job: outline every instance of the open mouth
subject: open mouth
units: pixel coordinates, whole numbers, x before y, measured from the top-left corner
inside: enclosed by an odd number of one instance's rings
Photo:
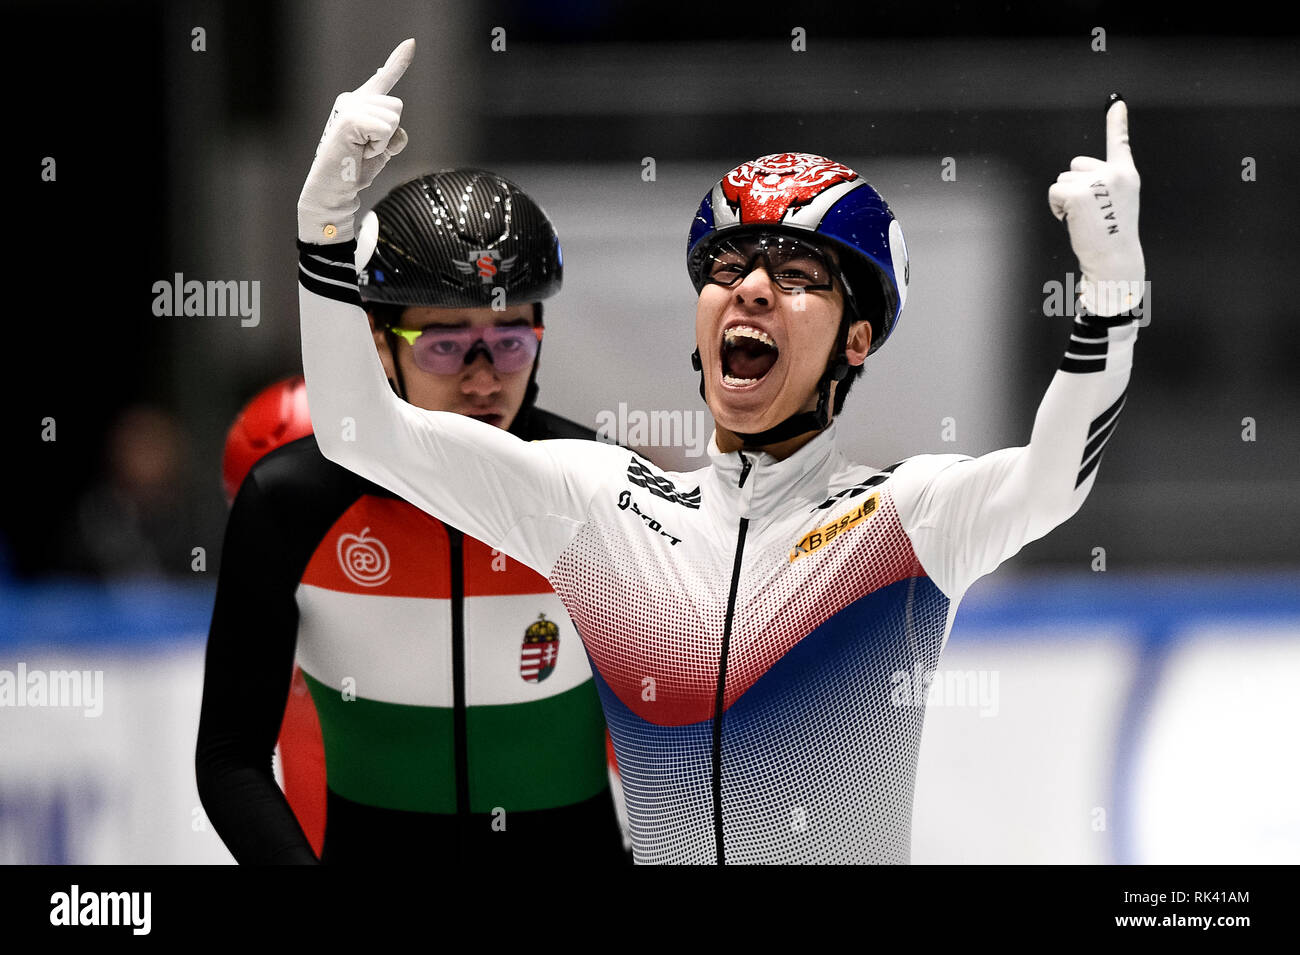
[[[500,414],[490,413],[485,413],[481,414],[469,414],[468,416],[484,422],[499,428],[504,420],[504,416]]]
[[[771,337],[759,329],[748,325],[736,325],[725,330],[720,352],[724,382],[735,388],[754,384],[763,378],[775,364],[779,356],[779,350]]]

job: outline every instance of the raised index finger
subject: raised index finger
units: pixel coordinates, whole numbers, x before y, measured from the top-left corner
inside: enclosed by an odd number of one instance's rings
[[[1118,93],[1111,93],[1111,103],[1106,112],[1106,161],[1132,166],[1133,162],[1129,144],[1127,104]]]
[[[402,76],[412,61],[415,48],[415,38],[407,38],[395,48],[381,68],[354,92],[371,93],[388,94]]]

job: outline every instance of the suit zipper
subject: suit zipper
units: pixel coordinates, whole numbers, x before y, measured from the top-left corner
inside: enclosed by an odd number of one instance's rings
[[[713,724],[712,778],[716,863],[725,866],[724,833],[722,811],[721,787],[722,755],[722,726],[724,710],[726,673],[730,638],[732,628],[745,540],[747,535],[748,519],[741,517],[739,524],[736,549],[725,618],[719,665]],[[738,488],[743,488],[752,467],[751,461],[739,451],[742,463],[742,468],[738,483]]]
[[[464,626],[464,593],[463,532],[444,525],[448,534],[450,549],[452,631],[453,705],[453,732],[456,799],[456,812],[458,817],[466,817],[470,810],[467,749]]]

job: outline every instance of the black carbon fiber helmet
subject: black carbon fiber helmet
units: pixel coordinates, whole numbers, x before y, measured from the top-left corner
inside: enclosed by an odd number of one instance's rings
[[[494,173],[470,167],[423,175],[397,186],[378,202],[362,223],[358,243],[359,293],[364,302],[408,306],[445,307],[484,307],[536,303],[559,292],[562,280],[562,255],[556,231],[543,209],[514,183]],[[495,290],[504,289],[504,302]]]

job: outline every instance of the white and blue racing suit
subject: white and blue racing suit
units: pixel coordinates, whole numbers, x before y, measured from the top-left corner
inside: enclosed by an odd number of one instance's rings
[[[304,366],[315,433],[323,454],[547,576],[575,622],[589,657],[621,771],[635,856],[639,863],[907,862],[924,707],[897,702],[898,675],[935,670],[962,595],[979,578],[1077,512],[1096,478],[1098,462],[1124,405],[1137,329],[1134,321],[1076,318],[1067,355],[1041,402],[1028,445],[981,455],[921,454],[885,468],[851,463],[837,449],[834,425],[783,461],[761,452],[710,450],[711,465],[690,473],[663,472],[625,448],[575,440],[526,441],[462,415],[422,410],[397,398],[387,385],[357,293],[352,243],[300,247],[300,295]]]

